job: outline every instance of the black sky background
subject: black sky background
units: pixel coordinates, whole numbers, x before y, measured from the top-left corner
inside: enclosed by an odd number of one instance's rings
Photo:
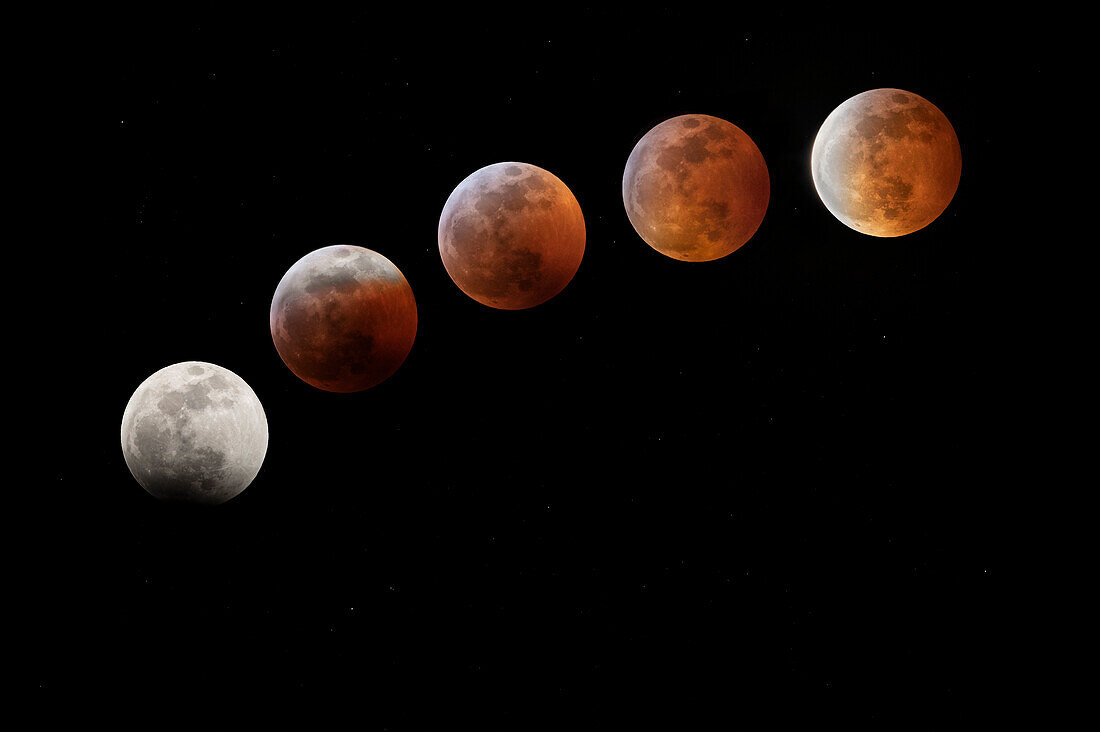
[[[97,251],[78,260],[76,277],[92,281],[74,343],[101,363],[97,389],[79,400],[79,447],[52,469],[31,571],[34,657],[25,676],[46,709],[91,695],[101,700],[260,697],[351,702],[369,727],[417,728],[444,710],[458,728],[620,728],[627,719],[719,717],[727,727],[755,717],[880,722],[983,719],[995,697],[993,671],[1002,658],[998,593],[1004,455],[1004,253],[1015,241],[1005,221],[1004,149],[1014,133],[998,111],[1005,87],[1032,74],[1027,57],[1005,51],[1005,38],[966,29],[891,31],[773,18],[702,20],[688,6],[643,16],[588,9],[559,18],[457,12],[426,21],[424,9],[258,15],[199,9],[105,17],[85,34],[71,121],[80,155],[71,184],[86,191],[77,213]],[[955,127],[963,149],[963,181],[949,209],[927,229],[897,240],[865,237],[836,222],[816,197],[807,165],[814,135],[829,111],[853,94],[884,85],[914,91],[938,105]],[[279,360],[266,326],[270,298],[283,272],[308,251],[334,243],[360,244],[388,256],[407,276],[419,305],[418,339],[405,365],[383,385],[353,396],[323,393],[297,380]],[[552,170],[578,197],[589,229],[585,258],[574,281],[554,300],[526,312],[493,311],[464,296],[447,277],[436,248],[437,217],[452,187],[478,167],[513,159]],[[651,250],[633,232],[621,204],[622,167],[637,140],[658,121],[691,111],[726,118],[751,135],[769,164],[773,194],[763,226],[744,248],[714,263],[678,263]],[[272,437],[263,470],[243,495],[212,511],[157,503],[130,477],[119,448],[118,425],[130,394],[153,371],[182,360],[212,361],[244,377],[264,402]]]

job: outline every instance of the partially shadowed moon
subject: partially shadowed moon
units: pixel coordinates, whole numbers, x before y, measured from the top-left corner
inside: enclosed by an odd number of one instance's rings
[[[845,225],[863,233],[880,237],[896,237],[914,232],[930,224],[944,211],[954,196],[961,177],[961,151],[954,129],[942,112],[929,101],[913,93],[897,89],[884,88],[864,92],[845,101],[827,117],[814,142],[811,160],[812,177],[817,191],[828,210]]]
[[[622,185],[623,200],[629,220],[643,240],[655,250],[675,259],[686,261],[710,261],[726,256],[743,245],[754,235],[764,218],[770,198],[770,178],[763,155],[749,136],[738,127],[722,119],[700,114],[689,114],[666,120],[648,131],[637,144],[628,159]]]
[[[332,392],[356,392],[376,385],[388,378],[399,368],[411,350],[417,330],[417,308],[411,288],[400,270],[382,255],[362,247],[339,245],[319,249],[303,257],[286,272],[275,291],[270,310],[270,331],[279,356],[295,375],[315,387]]]
[[[257,475],[265,456],[268,443],[268,427],[265,413],[259,400],[247,383],[231,371],[213,364],[192,361],[174,364],[154,373],[139,386],[127,404],[122,421],[121,440],[125,461],[136,480],[151,494],[164,500],[214,504],[223,503],[243,491]]]
[[[586,237],[585,223],[579,204],[567,186],[550,172],[526,163],[508,162],[487,166],[471,174],[456,187],[445,204],[438,226],[438,246],[445,268],[458,287],[474,300],[495,308],[512,310],[529,308],[547,301],[564,289],[578,270],[584,253]]]

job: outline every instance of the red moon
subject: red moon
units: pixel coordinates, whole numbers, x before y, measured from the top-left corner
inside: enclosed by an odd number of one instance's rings
[[[584,253],[586,237],[585,223],[579,204],[567,186],[550,172],[526,163],[506,162],[484,167],[464,179],[449,196],[441,215],[437,232],[440,255],[450,277],[463,292],[478,302],[498,309],[515,310],[533,307],[553,298],[569,283],[579,268]]]
[[[762,224],[770,198],[770,178],[763,155],[749,136],[735,125],[722,119],[702,114],[689,114],[667,120],[655,126],[640,139],[628,158],[622,185],[623,200],[629,220],[641,238],[655,250],[672,258],[684,261],[710,261],[725,257],[746,243]]]
[[[816,136],[811,155],[811,172],[815,187],[823,203],[836,218],[854,230],[876,237],[895,237],[910,234],[927,226],[947,208],[960,183],[962,163],[960,145],[952,125],[937,107],[919,95],[899,89],[885,88],[863,92],[845,101],[828,116]]]
[[[345,393],[361,391],[381,383],[398,369],[411,350],[417,330],[417,309],[411,288],[399,269],[382,255],[362,247],[340,245],[326,247],[307,254],[288,270],[277,287],[270,308],[270,332],[279,355],[294,374],[310,385],[326,391]]]

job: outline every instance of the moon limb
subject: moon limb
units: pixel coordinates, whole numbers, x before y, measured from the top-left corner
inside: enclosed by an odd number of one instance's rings
[[[811,156],[811,173],[816,191],[830,213],[850,228],[877,237],[898,237],[921,230],[940,216],[952,200],[961,179],[961,153],[957,136],[946,116],[932,103],[916,94],[898,89],[887,88],[867,91],[852,97],[841,104],[826,118],[815,138]]]
[[[554,297],[566,287],[578,270],[584,254],[586,235],[584,218],[578,202],[567,186],[549,171],[527,163],[505,162],[483,167],[465,178],[449,196],[441,213],[437,234],[440,255],[446,270],[459,289],[476,301],[494,308],[512,310],[534,307]]]
[[[124,412],[121,429],[121,441],[124,458],[134,478],[149,493],[163,500],[216,505],[231,499],[248,487],[258,473],[266,454],[269,436],[266,415],[256,394],[246,382],[230,370],[210,363],[191,361],[171,365],[152,374],[134,391]]]

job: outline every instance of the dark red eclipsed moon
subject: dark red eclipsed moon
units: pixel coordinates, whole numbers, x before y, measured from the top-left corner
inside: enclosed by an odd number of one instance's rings
[[[655,126],[641,138],[628,158],[622,185],[623,202],[630,221],[641,238],[655,250],[675,259],[686,261],[710,261],[724,257],[745,244],[761,226],[770,198],[770,178],[763,155],[749,136],[735,125],[722,119],[700,114],[689,114],[667,120]]]
[[[326,247],[307,254],[288,270],[277,287],[270,307],[270,331],[279,355],[292,372],[308,384],[327,391],[348,393],[370,388],[390,377],[402,364],[411,350],[417,330],[417,308],[411,288],[399,269],[383,256],[371,250],[355,246],[340,245]]]
[[[526,163],[507,162],[487,166],[471,174],[456,187],[445,204],[438,226],[438,245],[443,264],[454,282],[463,292],[478,302],[495,308],[513,310],[529,308],[545,302],[563,290],[577,272],[584,254],[586,236],[585,223],[579,204],[567,186],[550,172]]]

